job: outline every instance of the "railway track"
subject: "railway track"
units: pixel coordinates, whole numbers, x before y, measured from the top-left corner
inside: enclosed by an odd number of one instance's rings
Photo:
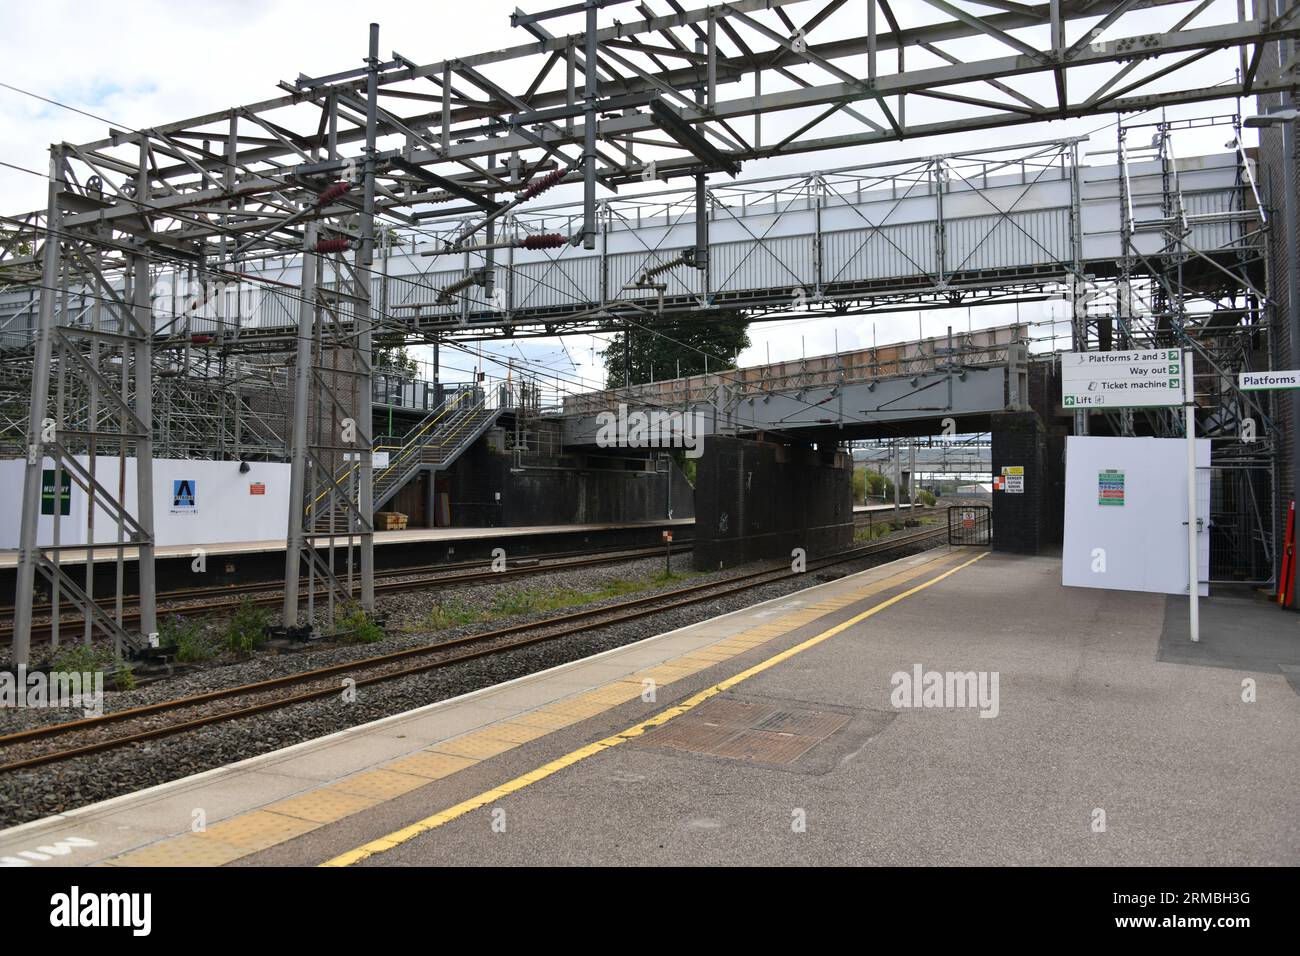
[[[555,553],[535,556],[537,561],[556,561],[552,565],[516,567],[500,572],[482,571],[483,561],[422,565],[376,572],[376,595],[491,580],[499,581],[569,568],[578,568],[663,555],[660,548],[631,551],[611,552],[571,561],[572,553]],[[200,617],[232,612],[244,598],[259,606],[273,607],[279,604],[282,592],[277,582],[253,582],[244,584],[177,589],[158,594],[158,611]],[[33,606],[32,640],[48,640],[52,635],[51,623],[40,619],[52,613],[51,603],[45,602]],[[0,608],[0,643],[13,638],[13,606]],[[124,600],[123,623],[128,626],[139,623],[139,612],[132,607],[138,603],[138,596],[127,596]],[[891,512],[854,514],[855,527],[867,526],[875,516],[883,522],[893,517]],[[60,617],[60,630],[84,627],[84,615],[75,613]],[[115,611],[115,597],[96,600],[101,608],[110,613]],[[920,507],[903,513],[908,517],[933,513],[937,508]],[[323,599],[329,594],[325,588],[316,588],[315,595]],[[674,553],[690,549],[689,545],[674,547]],[[178,608],[169,605],[189,601]]]
[[[604,552],[576,558],[572,553],[538,555],[534,559],[553,563],[522,565],[500,571],[483,570],[485,561],[426,565],[387,570],[376,574],[376,595],[491,581],[496,582],[546,573],[663,556],[664,548],[653,548]],[[201,617],[231,612],[245,599],[259,606],[277,606],[283,598],[279,583],[260,583],[173,590],[158,595],[158,614],[175,613],[190,617]],[[0,625],[0,643],[13,637],[13,608],[0,608],[0,614],[10,620]],[[60,629],[80,629],[84,624],[84,617],[80,612],[60,617]],[[32,626],[32,640],[50,638],[52,631],[50,621],[35,621]],[[123,624],[138,624],[139,610],[124,609]],[[51,604],[46,603],[33,607],[33,616],[51,614]],[[112,598],[95,602],[111,614],[115,608]],[[689,543],[672,548],[674,555],[691,550]],[[315,595],[322,600],[328,596],[327,588],[316,588]],[[198,602],[173,606],[181,602]]]
[[[259,682],[222,689],[67,722],[26,729],[0,737],[0,761],[4,750],[40,742],[55,742],[55,747],[15,757],[0,764],[0,773],[26,769],[185,732],[340,694],[339,675],[348,674],[356,688],[372,685],[550,641],[581,632],[643,618],[672,609],[689,606],[850,562],[919,546],[931,547],[945,539],[946,529],[939,527],[859,547],[811,563],[801,575],[782,568],[761,570],[606,605],[337,664]],[[233,706],[214,712],[208,708],[223,701]],[[124,731],[115,734],[106,727]]]

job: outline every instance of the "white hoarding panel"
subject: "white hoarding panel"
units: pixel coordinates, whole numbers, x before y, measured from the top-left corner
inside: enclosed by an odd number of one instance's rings
[[[287,526],[290,464],[284,463],[250,462],[248,472],[240,472],[240,462],[155,458],[154,463],[154,513],[156,545],[215,544],[285,538]],[[80,485],[72,481],[68,514],[60,517],[59,540],[64,545],[86,544],[88,497]],[[119,479],[119,459],[99,457],[95,464],[96,480],[115,493],[120,481],[125,484],[127,511],[137,513],[135,459],[127,458],[123,476]],[[20,502],[25,463],[19,459],[0,462],[0,495],[13,502]],[[20,508],[0,509],[0,548],[18,548]],[[101,504],[96,504],[94,527],[96,543],[104,544],[116,541],[117,521]],[[49,545],[53,543],[54,516],[42,513],[38,523],[38,544]],[[86,456],[75,456],[84,467],[90,468]],[[45,459],[44,469],[53,469],[53,460]]]
[[[1188,566],[1186,529],[1187,503],[1187,447],[1184,439],[1128,438],[1073,436],[1067,439],[1065,519],[1061,583],[1071,586],[1187,595]],[[1210,440],[1197,439],[1198,515],[1203,529],[1198,535],[1198,578],[1203,582],[1209,577],[1208,519]],[[1207,596],[1208,586],[1202,582],[1198,594]]]

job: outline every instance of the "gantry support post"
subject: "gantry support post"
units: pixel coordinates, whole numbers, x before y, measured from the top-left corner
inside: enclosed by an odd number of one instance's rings
[[[287,628],[296,627],[298,620],[299,578],[306,543],[304,532],[304,511],[306,487],[309,401],[313,359],[313,334],[316,317],[316,287],[318,256],[313,252],[317,241],[317,226],[310,223],[306,228],[301,272],[300,305],[295,372],[294,399],[291,411],[293,417],[289,450],[291,469],[282,624]]]
[[[596,249],[596,208],[597,120],[598,116],[597,107],[598,88],[597,75],[597,20],[598,0],[586,0],[585,77],[584,147],[583,153],[584,191],[584,212],[582,236],[583,249],[592,250]]]
[[[365,162],[363,189],[363,207],[360,225],[360,246],[356,257],[358,298],[355,309],[359,374],[356,385],[358,393],[356,410],[358,431],[365,443],[358,456],[358,509],[360,516],[360,543],[361,605],[368,613],[375,610],[374,564],[373,479],[372,351],[373,341],[373,303],[370,280],[374,257],[375,177],[379,56],[379,24],[371,23],[369,34]]]
[[[56,291],[59,283],[62,221],[59,205],[62,181],[62,149],[53,145],[50,150],[50,164],[45,239],[42,258],[42,275],[26,446],[27,452],[20,523],[20,545],[14,606],[13,664],[23,667],[29,663],[32,613],[36,566],[39,559],[38,537],[47,408],[55,326]],[[56,488],[54,501],[59,502],[61,489]]]
[[[153,329],[149,261],[142,252],[131,256],[132,308],[138,327],[134,350],[135,413],[146,429],[136,440],[137,523],[139,527],[139,539],[137,543],[137,564],[140,632],[149,639],[150,646],[157,643],[156,600],[154,554],[155,543],[153,513],[154,490],[152,460],[152,347]]]

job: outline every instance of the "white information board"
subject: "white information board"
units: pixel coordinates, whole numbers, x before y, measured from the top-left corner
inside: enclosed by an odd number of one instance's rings
[[[1061,359],[1062,381],[1062,403],[1065,408],[1109,408],[1179,406],[1184,402],[1181,356],[1177,348],[1133,351],[1076,352],[1063,353]]]
[[[1185,595],[1188,577],[1187,521],[1186,440],[1176,439],[1069,436],[1066,447],[1066,482],[1062,585]],[[1197,535],[1199,580],[1203,582],[1209,577],[1209,542],[1208,523],[1210,440],[1197,439],[1197,511],[1202,530]],[[1197,593],[1207,596],[1208,585],[1201,583]]]

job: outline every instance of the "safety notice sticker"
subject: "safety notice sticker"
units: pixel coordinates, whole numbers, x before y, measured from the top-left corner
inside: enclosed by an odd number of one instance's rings
[[[1109,469],[1098,472],[1098,505],[1103,506],[1123,506],[1125,502],[1124,473],[1122,470]]]
[[[1012,494],[1023,494],[1025,489],[1024,466],[1003,466],[1001,470],[1000,490]]]

